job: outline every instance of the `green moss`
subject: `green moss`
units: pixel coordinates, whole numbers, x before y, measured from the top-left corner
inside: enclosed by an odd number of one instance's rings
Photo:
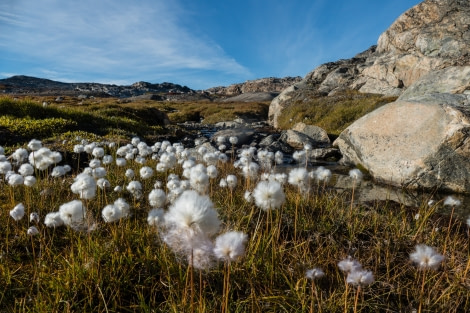
[[[396,97],[386,97],[375,94],[366,94],[355,91],[346,91],[332,96],[316,96],[304,101],[299,100],[284,109],[278,120],[281,129],[286,129],[291,128],[294,124],[300,122],[321,127],[326,130],[329,134],[338,135],[347,127],[355,121],[366,114],[387,103],[394,101]]]
[[[55,134],[58,134],[65,131],[70,128],[76,127],[77,123],[75,121],[69,120],[62,118],[55,118],[33,119],[29,117],[18,118],[10,116],[0,116],[0,126],[6,129],[11,132],[28,139],[49,137]]]

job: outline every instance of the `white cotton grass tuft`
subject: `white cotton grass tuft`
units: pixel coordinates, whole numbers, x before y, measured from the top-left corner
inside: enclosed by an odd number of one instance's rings
[[[227,182],[225,178],[221,178],[220,183],[219,181],[219,186],[222,188],[226,188],[228,186]]]
[[[36,179],[34,176],[26,176],[24,179],[24,185],[30,187],[34,186],[35,185],[37,180]]]
[[[306,169],[304,168],[294,168],[289,172],[288,181],[289,183],[294,186],[302,190],[306,189],[308,186],[308,173]]]
[[[357,286],[364,286],[372,284],[374,281],[374,276],[372,272],[367,270],[361,269],[357,269],[348,273],[346,280],[346,283]]]
[[[150,205],[153,208],[161,208],[166,204],[167,198],[166,193],[161,189],[154,189],[149,193],[148,197]]]
[[[43,147],[41,141],[36,139],[32,139],[28,144],[27,147],[32,151],[36,151]]]
[[[276,209],[280,208],[285,201],[285,194],[280,183],[276,181],[260,181],[257,185],[253,191],[253,196],[255,200],[256,205],[260,208],[266,210]]]
[[[306,270],[305,274],[305,278],[312,280],[315,280],[320,278],[324,276],[325,274],[323,270],[319,268],[312,268],[314,269],[310,269]]]
[[[32,165],[28,163],[23,163],[18,170],[18,173],[25,177],[28,176],[33,175],[34,173],[34,169]]]
[[[310,173],[310,177],[320,182],[328,182],[330,179],[332,175],[331,169],[330,171],[329,169],[322,167],[324,166],[319,166],[319,167]]]
[[[349,255],[346,259],[344,259],[338,263],[338,266],[340,270],[346,273],[348,273],[362,269],[362,265],[356,260],[350,257]]]
[[[81,200],[73,200],[63,204],[59,207],[59,211],[60,217],[65,225],[69,226],[73,228],[78,228],[82,226],[85,220],[86,216],[86,209],[83,204]]]
[[[236,145],[238,142],[238,137],[234,136],[230,136],[232,137],[229,137],[229,141],[232,145]]]
[[[30,216],[29,219],[31,223],[35,223],[38,224],[40,220],[39,214],[36,212],[32,212],[31,214],[30,212]]]
[[[17,164],[20,164],[24,162],[28,159],[29,155],[28,151],[26,149],[22,148],[17,148],[11,156],[12,159],[16,161]]]
[[[9,175],[8,180],[8,184],[13,187],[20,186],[18,185],[23,185],[24,181],[24,179],[22,175],[14,173],[14,174]]]
[[[49,174],[53,177],[60,177],[65,175],[66,173],[66,172],[63,166],[57,166],[53,168],[51,174]]]
[[[23,204],[21,203],[19,203],[9,212],[11,217],[16,221],[18,221],[22,219],[25,213],[25,208]]]
[[[27,231],[27,235],[31,236],[35,236],[39,234],[39,231],[36,226],[32,226],[30,227],[29,227]]]
[[[78,175],[77,176],[74,180],[74,182],[71,186],[71,191],[74,193],[79,195],[81,199],[91,199],[95,197],[96,195],[96,186],[97,188],[96,182],[94,178],[85,172]]]
[[[126,186],[126,190],[131,193],[134,198],[136,199],[140,199],[142,196],[142,184],[138,181],[132,181]]]
[[[165,211],[161,208],[155,208],[151,210],[148,212],[147,222],[149,225],[150,226],[155,227],[163,225],[165,221],[164,217],[165,213]]]
[[[0,164],[0,174],[6,175],[5,174],[10,171],[11,171],[12,167],[11,163],[8,161],[1,161]]]
[[[115,162],[116,164],[117,165],[115,166],[122,167],[126,166],[127,162],[126,159],[122,158],[116,158]]]
[[[349,173],[350,178],[351,178],[356,181],[358,181],[362,180],[363,176],[362,172],[359,169],[355,168],[350,170]]]
[[[207,175],[208,175],[210,179],[214,179],[217,178],[218,172],[217,167],[214,165],[211,165],[207,166]]]
[[[114,203],[114,204],[107,205],[102,211],[102,216],[105,222],[109,223],[117,221],[123,218],[125,218],[129,216],[129,214],[130,208],[126,201],[122,198],[118,198]]]
[[[448,196],[444,201],[443,205],[446,206],[452,206],[454,207],[459,206],[461,205],[461,201],[451,196]]]
[[[237,186],[237,177],[234,175],[227,175],[226,179],[227,187],[232,190]]]
[[[154,172],[153,169],[147,166],[145,166],[141,168],[139,172],[140,173],[140,177],[145,180],[150,178],[152,177]]]
[[[284,161],[284,156],[282,152],[281,151],[277,151],[274,155],[274,159],[275,163],[279,165],[283,163]]]
[[[255,162],[249,162],[248,164],[242,167],[242,173],[244,176],[244,177],[253,179],[257,177],[259,169],[259,165]]]
[[[245,191],[244,196],[245,201],[249,203],[251,203],[253,199],[252,194],[250,191]]]
[[[92,159],[91,161],[90,159],[89,165],[88,163],[89,167],[93,168],[93,169],[101,166],[101,161],[98,159]]]
[[[104,165],[108,165],[112,164],[113,160],[113,157],[110,155],[104,155],[102,159],[102,164]]]
[[[180,197],[176,199],[174,203],[170,207],[165,217],[166,224],[172,227],[187,229],[195,229],[207,235],[212,235],[218,232],[221,223],[218,217],[217,211],[214,209],[213,204],[209,197],[198,194],[195,190],[187,190],[182,193]]]
[[[189,181],[192,188],[202,194],[205,194],[207,191],[210,183],[206,168],[202,164],[198,164],[190,169]]]
[[[432,270],[436,270],[444,259],[444,256],[440,254],[433,248],[424,244],[420,244],[415,247],[414,252],[410,254],[411,261],[417,265],[419,269],[424,270],[430,269]]]
[[[103,178],[99,178],[96,182],[97,186],[101,189],[103,190],[107,189],[111,187],[111,184],[107,179]]]
[[[52,228],[60,227],[60,226],[64,225],[64,222],[61,217],[60,212],[49,212],[45,217],[44,223],[47,227]]]
[[[125,177],[129,179],[133,179],[135,175],[135,172],[131,169],[127,169],[125,173]]]
[[[92,151],[92,153],[91,153],[96,159],[101,158],[103,157],[105,153],[103,148],[101,147],[95,147]]]
[[[241,232],[232,231],[219,235],[215,240],[215,244],[213,252],[216,258],[225,262],[232,262],[237,261],[244,256],[245,252],[245,248],[247,241],[248,236]]]

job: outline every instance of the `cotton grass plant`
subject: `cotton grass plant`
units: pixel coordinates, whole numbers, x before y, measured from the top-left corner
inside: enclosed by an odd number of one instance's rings
[[[0,280],[5,288],[0,288],[0,310],[10,312],[122,311],[207,312],[221,311],[228,312],[331,312],[352,311],[373,312],[396,311],[464,312],[470,310],[468,298],[468,226],[454,214],[452,218],[442,214],[443,202],[437,201],[429,207],[426,199],[420,207],[414,208],[390,201],[358,203],[351,209],[351,194],[339,192],[327,183],[336,179],[325,169],[317,169],[304,180],[304,172],[290,183],[288,175],[273,171],[281,157],[250,149],[241,149],[235,164],[220,162],[220,151],[214,147],[188,149],[168,141],[147,144],[142,138],[112,145],[104,142],[71,142],[71,149],[80,144],[84,148],[68,152],[72,157],[60,160],[54,149],[43,143],[34,153],[27,147],[15,147],[0,163],[0,224]],[[433,251],[443,251],[438,267],[420,270],[417,246],[422,243],[435,247]],[[38,217],[14,220],[8,212],[21,202],[24,206],[24,215],[36,212]],[[69,172],[53,178],[53,167],[73,164]],[[7,176],[12,172],[24,178],[23,184],[8,184]],[[18,148],[27,149],[28,157],[18,151],[18,162],[6,160]],[[211,194],[207,182],[225,180],[227,187],[221,188],[215,183]],[[343,273],[337,263],[345,259],[349,273]],[[100,189],[99,179],[106,179],[111,187]],[[38,180],[33,184],[27,184],[27,176]],[[205,153],[217,153],[219,162],[211,155],[204,157]],[[111,156],[114,161],[105,162],[105,155]],[[208,167],[215,166],[217,175]],[[353,260],[360,260],[360,268]]]

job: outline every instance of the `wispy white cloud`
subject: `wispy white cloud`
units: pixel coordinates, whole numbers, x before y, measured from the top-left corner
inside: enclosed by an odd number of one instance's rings
[[[159,0],[119,2],[107,0],[64,1],[60,0],[20,0],[16,1],[6,0],[0,7],[0,50],[19,55],[67,78],[74,74],[80,77],[84,72],[101,73],[105,76],[113,76],[117,79],[128,77],[130,81],[143,73],[158,76],[158,72],[189,69],[191,70],[214,71],[238,75],[246,75],[250,72],[210,39],[195,35],[183,25],[186,12],[174,1]]]

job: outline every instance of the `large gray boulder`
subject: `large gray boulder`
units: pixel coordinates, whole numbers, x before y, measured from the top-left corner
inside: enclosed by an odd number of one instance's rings
[[[331,142],[326,131],[323,129],[317,126],[313,125],[308,125],[304,123],[300,122],[301,123],[296,123],[292,128],[292,130],[296,131],[308,136],[309,137],[314,140],[314,146],[320,146],[322,147],[331,145]]]
[[[470,113],[470,95],[462,94],[440,93],[442,94],[416,96],[408,100],[400,100],[386,105],[370,113],[358,120],[343,131],[334,143],[341,151],[344,163],[363,166],[378,181],[410,188],[440,189],[459,192],[470,192]],[[466,81],[470,81],[469,75]]]
[[[377,45],[349,59],[332,62],[321,65],[306,75],[303,80],[283,90],[279,96],[272,100],[269,110],[269,123],[275,127],[279,127],[277,119],[285,108],[310,98],[319,93],[329,95],[347,89],[357,90],[364,93],[372,93],[393,96],[399,96],[412,85],[422,77],[431,72],[453,66],[470,65],[470,1],[456,0],[426,0],[405,12],[379,37]]]

